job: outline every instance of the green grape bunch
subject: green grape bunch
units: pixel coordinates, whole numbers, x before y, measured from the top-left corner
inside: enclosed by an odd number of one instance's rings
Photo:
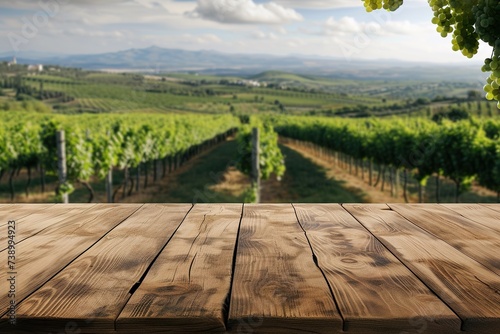
[[[403,3],[403,0],[363,0],[364,2],[365,7],[368,12],[370,12],[377,9],[381,9],[383,8],[390,11],[394,11],[398,9]]]
[[[459,51],[466,57],[471,58],[478,52],[480,39],[493,48],[491,57],[486,59],[481,71],[490,73],[484,88],[487,100],[496,100],[498,109],[500,109],[500,93],[499,89],[500,83],[500,0],[427,0],[434,14],[431,22],[437,26],[436,30],[443,38],[451,34],[452,50]],[[362,0],[367,12],[383,8],[389,11],[393,11],[399,8],[403,4],[403,0]]]

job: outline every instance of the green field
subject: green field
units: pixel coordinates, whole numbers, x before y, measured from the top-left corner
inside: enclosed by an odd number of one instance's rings
[[[70,129],[78,129],[77,139],[98,147],[103,144],[93,142],[92,133],[98,133],[102,137],[120,124],[120,118],[127,119],[127,127],[120,130],[121,136],[131,132],[132,140],[139,138],[154,138],[155,144],[163,150],[184,140],[186,145],[171,152],[168,157],[185,155],[203,140],[194,139],[204,126],[209,126],[200,117],[232,116],[231,123],[252,115],[275,125],[272,115],[287,116],[307,116],[307,120],[322,122],[326,119],[353,118],[357,128],[364,132],[376,118],[388,118],[387,124],[416,120],[413,132],[420,133],[419,124],[432,124],[469,118],[472,126],[488,132],[488,140],[498,141],[494,134],[498,132],[498,122],[487,123],[487,119],[496,120],[500,114],[495,103],[483,99],[481,89],[476,82],[361,79],[327,77],[271,71],[245,76],[222,76],[193,73],[165,73],[154,75],[143,75],[139,73],[110,73],[64,68],[38,73],[28,73],[23,66],[6,69],[0,65],[0,119],[7,127],[4,134],[10,135],[21,130],[34,137],[33,142],[3,138],[0,147],[6,150],[12,145],[36,145],[41,140],[35,138],[45,131],[34,123],[56,119]],[[327,180],[321,168],[302,160],[293,150],[283,147],[288,171],[282,183],[273,185],[281,187],[281,191],[275,192],[267,201],[317,201],[350,202],[363,200],[363,194],[345,190],[341,180]],[[1,161],[0,191],[3,198],[8,198],[14,187],[18,199],[26,185],[26,164],[40,173],[39,166],[28,161],[34,153],[29,151],[28,160],[23,154],[6,151],[6,161]],[[186,175],[173,180],[189,186],[172,193],[173,188],[158,198],[167,201],[187,198],[183,191],[192,194],[194,175],[203,175],[204,171],[220,169],[214,165],[230,158],[226,151],[217,150],[212,162],[207,156],[203,165],[193,167]],[[119,186],[128,168],[148,168],[152,163],[137,144],[134,152],[137,162],[125,161],[116,171],[115,181]],[[163,138],[169,138],[159,133],[170,127],[157,121],[167,122],[163,116],[192,119],[198,125],[190,127],[188,123],[176,123],[182,133],[162,142]],[[104,183],[89,176],[93,167],[88,165],[86,177],[99,193],[97,197],[102,200]],[[244,194],[227,196],[219,194],[214,197],[219,201],[242,200]],[[78,186],[73,196],[78,201],[85,201],[86,190]],[[40,180],[34,178],[29,186],[40,194]],[[345,147],[341,151],[363,159],[367,158]],[[48,176],[48,189],[54,190],[56,180]],[[94,153],[88,150],[88,163],[96,164]],[[155,163],[167,157],[164,153],[155,153]],[[32,149],[27,146],[23,148],[14,147],[14,151],[27,152]],[[45,154],[43,146],[37,146],[36,152]],[[148,174],[142,171],[138,178],[145,178]],[[79,153],[74,143],[70,150]],[[217,135],[214,131],[204,139]],[[490,202],[495,194],[488,193]],[[330,140],[327,146],[337,146]],[[314,135],[306,140],[315,141]],[[16,119],[22,119],[22,123],[16,123]],[[428,193],[432,193],[432,181]]]
[[[157,75],[93,72],[62,68],[57,71],[39,74],[26,74],[21,71],[0,73],[3,96],[0,101],[6,101],[6,96],[20,100],[41,100],[56,112],[69,114],[88,113],[152,112],[239,113],[259,113],[276,112],[290,114],[307,114],[350,117],[385,116],[398,114],[407,115],[430,116],[449,106],[462,108],[473,115],[481,117],[499,116],[495,104],[478,97],[482,95],[480,85],[474,82],[444,81],[429,82],[410,80],[359,80],[303,75],[274,71],[265,72],[246,77],[208,75],[193,73],[169,73]],[[21,94],[17,93],[17,87],[24,87]],[[477,94],[472,98],[468,95],[471,91]],[[8,106],[0,106],[5,110]]]

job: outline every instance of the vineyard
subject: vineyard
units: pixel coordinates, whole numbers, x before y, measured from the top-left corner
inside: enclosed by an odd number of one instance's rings
[[[11,202],[22,189],[28,198],[34,184],[40,185],[43,194],[47,183],[55,184],[58,197],[70,193],[77,187],[87,191],[86,201],[96,200],[95,188],[102,192],[105,187],[109,203],[124,198],[162,177],[192,156],[237,131],[239,155],[234,158],[241,172],[251,174],[252,128],[260,128],[260,176],[265,179],[272,175],[282,177],[285,171],[284,158],[278,146],[278,135],[323,147],[334,155],[336,163],[344,169],[365,172],[370,176],[369,185],[385,187],[387,177],[391,189],[401,187],[406,201],[410,198],[410,180],[417,180],[419,199],[423,202],[428,179],[436,180],[436,199],[439,203],[440,180],[450,180],[455,183],[455,200],[459,200],[461,194],[476,183],[497,193],[500,189],[499,111],[494,102],[482,99],[474,83],[448,82],[432,82],[362,81],[304,76],[272,71],[249,77],[262,82],[260,87],[245,86],[243,78],[186,74],[171,74],[163,76],[146,76],[138,74],[113,74],[60,68],[49,73],[29,74],[20,66],[0,74],[0,153],[0,179],[4,192],[9,192]],[[67,182],[58,182],[56,132],[65,131],[67,158]],[[458,96],[439,95],[450,91]]]
[[[268,120],[273,122],[279,134],[286,137],[313,143],[335,152],[338,161],[349,169],[368,168],[370,184],[376,186],[380,180],[372,180],[374,164],[379,167],[378,175],[385,175],[385,169],[390,171],[391,188],[395,187],[394,183],[399,181],[399,173],[403,170],[403,193],[407,200],[407,177],[413,177],[420,183],[420,201],[422,201],[422,192],[430,176],[435,176],[438,183],[436,197],[439,202],[439,177],[447,177],[456,184],[456,199],[458,203],[460,194],[469,189],[473,181],[477,179],[480,185],[497,192],[498,200],[500,196],[500,120],[491,120],[483,122],[471,121],[450,122],[446,121],[440,124],[424,119],[413,119],[355,120],[301,117],[273,117]]]
[[[249,77],[262,83],[260,87],[245,86],[246,78],[170,74],[163,76],[145,76],[138,74],[117,74],[81,71],[73,69],[59,69],[48,74],[28,75],[22,68],[15,72],[0,73],[0,89],[4,90],[4,95],[25,102],[42,101],[56,112],[65,114],[122,112],[158,112],[207,113],[218,114],[230,112],[245,113],[277,112],[296,115],[306,114],[349,117],[388,116],[399,114],[421,116],[435,113],[448,106],[464,108],[473,115],[492,117],[498,114],[495,102],[481,100],[480,87],[477,83],[436,81],[437,82],[372,80],[364,81],[303,76],[271,71]],[[0,108],[6,110],[17,110],[10,101],[4,101]]]
[[[222,140],[238,126],[238,119],[231,116],[190,116],[149,114],[105,115],[83,115],[79,116],[45,115],[18,112],[3,114],[1,119],[0,142],[1,159],[0,164],[0,174],[8,174],[11,196],[14,197],[13,179],[21,169],[26,169],[29,176],[26,191],[28,195],[32,170],[39,169],[43,187],[45,175],[57,175],[58,171],[56,132],[63,130],[66,138],[67,172],[67,182],[58,186],[57,193],[61,196],[72,191],[77,182],[89,189],[89,203],[94,198],[94,192],[90,184],[91,177],[102,179],[110,176],[113,170],[123,171],[125,181],[109,196],[116,197],[118,189],[123,188],[123,193],[131,192],[134,187],[134,179],[129,172],[134,168],[138,177],[142,171],[146,176],[145,187],[147,187],[148,168],[152,170],[155,182],[160,173],[164,176],[168,169],[175,168],[211,143]]]

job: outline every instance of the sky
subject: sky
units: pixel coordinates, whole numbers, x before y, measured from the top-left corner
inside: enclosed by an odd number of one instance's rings
[[[467,62],[466,58],[458,52],[451,51],[451,37],[444,39],[437,33],[431,22],[432,13],[426,0],[407,0],[397,12],[376,11],[367,13],[361,0],[138,0],[0,0],[0,53],[10,52],[14,54],[29,51],[46,52],[52,54],[80,54],[101,53],[154,46],[190,50],[211,50],[230,53],[324,56],[351,59],[387,59],[446,63]],[[492,50],[482,45],[475,61],[479,62],[490,54]]]

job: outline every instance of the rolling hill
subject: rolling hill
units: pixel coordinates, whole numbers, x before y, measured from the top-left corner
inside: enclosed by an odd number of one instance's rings
[[[54,56],[36,52],[24,52],[18,55],[18,62],[22,64],[31,64],[38,63],[95,70],[130,71],[155,73],[164,72],[192,71],[207,74],[245,76],[250,76],[263,72],[272,79],[286,79],[280,74],[281,78],[276,78],[276,74],[284,71],[300,75],[300,80],[318,81],[318,77],[328,77],[337,79],[380,80],[406,80],[410,79],[421,80],[484,80],[481,75],[480,66],[474,62],[463,65],[423,64],[390,60],[350,60],[342,58],[331,58],[308,56],[280,56],[256,54],[234,54],[203,50],[194,51],[164,48],[154,46],[144,49],[132,49],[115,52],[98,54],[70,55]],[[10,61],[13,55],[5,53],[0,55],[0,61]],[[297,81],[295,76],[292,81]]]

